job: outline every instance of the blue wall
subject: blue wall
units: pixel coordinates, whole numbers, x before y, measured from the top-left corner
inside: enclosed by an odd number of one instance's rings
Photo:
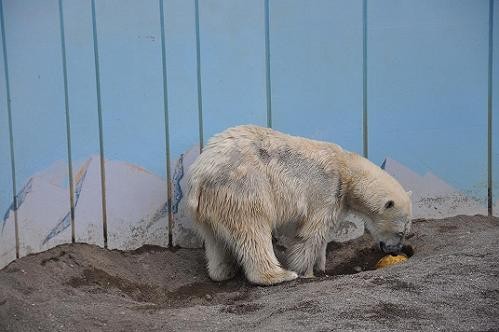
[[[378,163],[388,155],[420,172],[431,171],[454,186],[473,196],[481,198],[485,203],[487,173],[486,150],[487,146],[488,42],[488,1],[402,1],[389,0],[368,4],[368,78],[369,146],[371,159]]]
[[[331,1],[315,1],[313,5],[306,1],[270,1],[270,35],[273,124],[275,128],[292,134],[323,140],[335,142],[350,150],[362,153],[362,31],[362,1]]]
[[[195,1],[165,0],[162,14],[159,0],[136,1],[100,0],[95,5],[98,68],[95,63],[91,0],[64,0],[62,10],[67,67],[68,115],[65,108],[59,5],[58,0],[2,0],[8,68],[0,64],[0,221],[14,223],[13,213],[8,213],[13,200],[12,181],[14,175],[18,194],[32,177],[41,181],[40,188],[64,194],[64,200],[52,203],[54,215],[46,214],[47,205],[26,201],[26,218],[19,218],[21,255],[38,250],[27,243],[51,234],[58,240],[47,245],[71,241],[67,216],[71,195],[76,199],[75,218],[76,240],[103,244],[102,218],[106,217],[110,246],[119,248],[139,245],[117,241],[132,234],[152,243],[166,245],[169,230],[167,205],[168,187],[175,194],[176,168],[185,167],[176,161],[189,150],[194,151],[213,134],[233,125],[251,123],[265,126],[270,120],[275,129],[302,136],[334,142],[361,154],[363,150],[363,124],[368,128],[367,145],[370,160],[380,165],[388,156],[422,176],[429,171],[460,192],[474,199],[480,207],[470,212],[483,213],[487,195],[487,122],[489,27],[489,0],[387,0],[372,2],[337,0],[281,0],[257,1],[199,0],[197,17]],[[499,161],[498,105],[499,1],[494,1],[494,129],[493,134],[494,202],[498,201]],[[166,74],[163,78],[162,55],[161,14],[165,21]],[[10,80],[12,129],[7,122],[6,77]],[[11,173],[9,130],[13,134],[15,175]],[[270,63],[267,67],[265,35],[268,22]],[[39,237],[23,238],[37,222]],[[106,181],[103,186],[99,157],[103,153]],[[367,44],[367,67],[363,72],[363,41]],[[364,91],[367,95],[367,122],[363,118]],[[97,82],[100,86],[102,109],[98,113]],[[5,234],[0,240],[13,244],[13,234]],[[38,221],[29,219],[35,214],[54,220]],[[78,181],[84,174],[89,185],[78,187]],[[69,187],[69,171],[75,179],[72,193]],[[167,179],[167,159],[170,163],[172,179]],[[102,120],[102,137],[99,136],[99,115]],[[141,184],[155,187],[150,194]],[[196,37],[199,41],[199,64],[197,60]],[[139,218],[145,227],[134,227]],[[69,160],[73,162],[72,170],[66,166]],[[365,77],[367,91],[362,90]]]
[[[495,204],[493,212],[494,215],[499,217],[499,21],[499,5],[498,1],[493,1],[493,28],[492,67],[491,77],[492,83],[492,124],[491,122],[492,130],[492,165],[491,169],[493,178],[492,180],[493,184],[492,186],[493,200]]]

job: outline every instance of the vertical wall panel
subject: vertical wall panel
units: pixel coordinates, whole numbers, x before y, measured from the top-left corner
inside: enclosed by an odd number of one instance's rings
[[[362,1],[327,0],[313,1],[298,0],[288,1],[278,0],[269,2],[270,66],[272,109],[272,122],[275,129],[295,135],[336,143],[349,150],[361,153],[362,147]],[[329,231],[329,240],[344,241],[363,232],[363,223],[350,214],[340,226],[346,232],[340,236],[337,228]]]
[[[6,38],[9,55],[9,68],[11,87],[13,126],[16,162],[16,176],[18,189],[18,214],[20,237],[20,254],[25,255],[29,253],[44,250],[57,244],[71,241],[70,227],[65,227],[65,217],[69,211],[69,192],[67,186],[67,148],[63,82],[58,7],[55,1],[5,1],[4,6],[6,21]]]
[[[98,120],[96,96],[94,56],[93,51],[91,5],[89,1],[73,0],[63,1],[66,44],[70,119],[72,147],[73,174],[75,193],[75,223],[76,241],[103,245],[101,194],[101,185]]]
[[[499,217],[499,1],[494,0],[493,25],[493,67],[492,76],[493,98],[492,102],[493,108],[493,120],[492,124],[493,130],[492,134],[493,138],[492,150],[493,192],[493,201],[494,203],[493,214]]]
[[[6,106],[4,102],[5,90],[0,93],[1,102],[0,109],[0,189],[0,268],[1,268],[16,258],[15,245],[15,232],[14,215],[12,209],[13,196],[12,191],[11,161],[9,147],[9,137]],[[3,84],[1,84],[0,88],[3,88]]]
[[[168,90],[171,154],[172,184],[173,188],[172,209],[174,221],[173,230],[173,244],[184,247],[196,247],[201,245],[192,231],[192,221],[185,208],[184,199],[186,174],[189,166],[199,153],[199,132],[197,94],[195,19],[194,1],[172,0],[174,1],[165,1],[165,25],[168,73]]]
[[[405,186],[415,191],[415,215],[442,217],[448,215],[486,213],[485,197],[486,193],[487,99],[488,1],[400,1],[386,0],[368,4],[368,88],[369,144],[370,158],[379,165],[389,156],[383,167],[389,171],[395,172]]]
[[[362,1],[316,1],[312,3],[303,0],[283,1],[270,1],[270,52],[272,91],[272,110],[274,127],[279,130],[316,139],[335,142],[350,150],[362,152]]]
[[[160,21],[158,1],[110,1],[96,1],[96,15],[100,63],[104,141],[106,188],[108,243],[110,248],[133,248],[147,243],[167,246],[168,242],[167,187],[165,178],[166,166],[166,158],[161,56]]]
[[[13,207],[12,176],[8,118],[7,103],[7,98],[4,59],[0,41],[0,268],[1,268],[16,258],[15,245],[15,229]]]
[[[234,125],[251,123],[266,126],[265,56],[264,5],[264,1],[249,1],[239,0],[233,1],[217,0],[199,1],[201,60],[204,136],[205,142],[214,134]]]

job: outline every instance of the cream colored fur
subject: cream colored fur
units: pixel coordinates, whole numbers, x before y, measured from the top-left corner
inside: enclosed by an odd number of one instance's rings
[[[197,160],[192,164],[188,176],[187,205],[194,218],[197,229],[205,244],[209,275],[213,280],[220,281],[233,277],[241,264],[249,281],[256,284],[269,285],[291,280],[301,276],[312,277],[314,269],[325,271],[326,234],[331,224],[337,222],[346,211],[357,213],[364,218],[368,230],[377,242],[383,242],[388,249],[399,246],[408,229],[411,215],[411,204],[409,196],[395,179],[363,157],[344,150],[338,145],[287,135],[270,129],[248,125],[231,128],[215,136],[210,140]],[[272,244],[272,232],[279,228],[291,225],[295,227],[295,240],[287,252],[285,262],[279,262],[275,255]]]

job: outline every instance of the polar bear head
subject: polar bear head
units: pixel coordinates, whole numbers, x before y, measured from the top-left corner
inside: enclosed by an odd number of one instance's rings
[[[387,253],[399,252],[402,248],[405,237],[409,234],[410,230],[412,215],[412,211],[411,192],[406,192],[399,182],[394,178],[383,170],[373,164],[363,163],[362,172],[357,173],[354,181],[353,191],[350,196],[349,209],[354,213],[358,215],[364,220],[366,229],[384,252]]]
[[[410,192],[406,192],[402,190],[402,192],[391,191],[387,192],[385,190],[383,197],[378,198],[378,203],[374,209],[364,218],[366,228],[375,241],[379,244],[380,249],[386,253],[400,252],[402,248],[405,237],[409,234],[410,230],[412,215],[412,206],[410,196]]]

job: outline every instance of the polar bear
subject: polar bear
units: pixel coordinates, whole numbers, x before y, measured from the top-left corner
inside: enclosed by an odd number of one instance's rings
[[[394,178],[370,161],[335,144],[292,136],[267,128],[250,125],[244,125],[225,130],[211,138],[198,158],[189,169],[187,183],[187,206],[193,217],[195,226],[204,242],[209,275],[212,280],[219,281],[230,279],[235,275],[240,264],[248,280],[252,283],[262,285],[271,285],[295,279],[299,276],[313,277],[314,269],[324,271],[326,254],[326,234],[332,223],[340,222],[345,213],[355,213],[363,218],[367,230],[385,253],[401,251],[403,239],[409,231],[412,209],[410,196]],[[273,250],[272,233],[280,227],[292,224],[296,228],[293,244],[287,249],[285,262],[279,262]]]

